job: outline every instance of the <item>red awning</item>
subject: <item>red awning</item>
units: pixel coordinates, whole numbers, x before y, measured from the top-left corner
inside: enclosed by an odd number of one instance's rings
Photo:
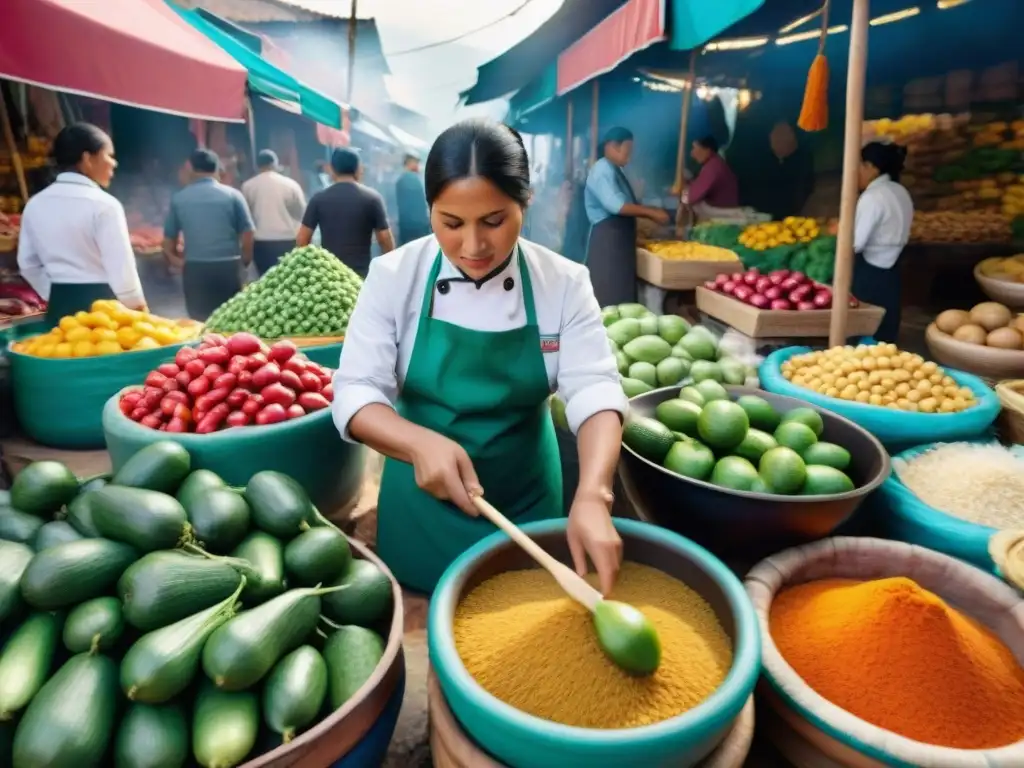
[[[607,17],[559,56],[557,63],[557,92],[560,96],[597,76],[612,70],[635,53],[666,38],[666,21],[665,0],[631,0]]]
[[[161,0],[4,0],[0,18],[0,77],[57,90],[188,117],[241,122],[245,115],[246,71],[217,46],[185,22]]]

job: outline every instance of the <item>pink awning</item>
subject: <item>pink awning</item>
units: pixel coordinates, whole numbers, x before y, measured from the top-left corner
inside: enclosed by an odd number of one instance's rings
[[[3,0],[0,16],[0,77],[57,90],[188,117],[240,122],[244,119],[247,73],[230,56],[180,18],[163,0]]]
[[[560,55],[557,62],[557,94],[562,95],[595,77],[612,70],[635,53],[666,38],[666,23],[665,0],[631,0],[616,10]]]

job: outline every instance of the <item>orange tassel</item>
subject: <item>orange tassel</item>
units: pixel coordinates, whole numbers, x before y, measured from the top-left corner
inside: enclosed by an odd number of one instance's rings
[[[802,130],[810,132],[821,131],[828,127],[828,88],[829,70],[827,60],[823,53],[818,53],[815,57],[810,67],[802,106],[798,121],[798,125]]]

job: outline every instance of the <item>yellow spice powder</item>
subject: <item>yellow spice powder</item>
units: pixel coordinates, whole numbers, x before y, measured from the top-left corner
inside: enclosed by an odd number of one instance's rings
[[[589,612],[566,595],[547,572],[539,569],[505,572],[478,585],[458,606],[454,622],[455,645],[467,670],[488,693],[523,712],[570,726],[601,729],[631,728],[651,724],[682,714],[702,702],[721,685],[732,664],[732,645],[710,605],[682,582],[648,566],[624,562],[612,598],[639,608],[655,626],[662,644],[660,669],[646,679],[629,676],[607,658],[598,644]]]

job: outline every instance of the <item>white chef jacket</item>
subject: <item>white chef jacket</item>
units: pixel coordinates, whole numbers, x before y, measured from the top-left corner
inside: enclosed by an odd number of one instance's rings
[[[909,240],[914,211],[912,199],[905,187],[891,179],[888,174],[882,174],[871,182],[861,194],[857,203],[855,217],[854,251],[863,254],[865,260],[873,266],[884,269],[892,268]]]
[[[21,275],[43,299],[48,299],[51,285],[55,283],[81,284],[106,283],[121,302],[134,306],[142,303],[144,299],[124,210],[120,202],[84,175],[66,171],[58,175],[56,181],[27,202],[22,217],[17,260]]]
[[[374,259],[349,322],[339,366],[334,378],[333,416],[340,434],[352,443],[347,425],[359,410],[373,402],[394,406],[410,363],[429,274],[440,248],[433,234]],[[608,410],[624,414],[628,407],[586,267],[573,262],[537,244],[520,240],[533,288],[536,313],[550,388],[566,402],[566,417],[573,434],[591,415]],[[434,291],[433,318],[474,330],[497,332],[523,327],[526,321],[517,250],[506,267],[481,285],[460,279],[462,275],[444,256]],[[446,281],[447,289],[443,294],[436,286]]]

